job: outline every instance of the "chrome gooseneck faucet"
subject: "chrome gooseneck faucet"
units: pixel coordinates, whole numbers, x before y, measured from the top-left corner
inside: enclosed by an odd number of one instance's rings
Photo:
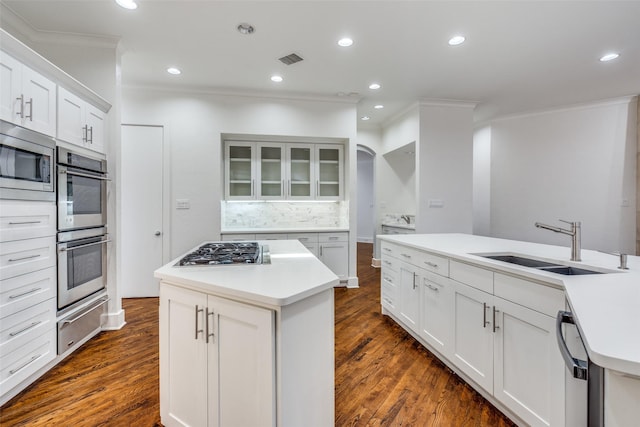
[[[571,254],[571,261],[581,261],[581,222],[573,222],[562,220],[559,221],[572,225],[570,230],[544,224],[537,222],[535,224],[536,227],[541,228],[560,233],[568,235],[572,237]]]

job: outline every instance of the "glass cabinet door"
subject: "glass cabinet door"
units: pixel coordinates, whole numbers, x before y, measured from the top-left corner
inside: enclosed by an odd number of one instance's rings
[[[279,199],[284,197],[284,152],[283,145],[279,144],[259,144],[259,188],[260,192],[258,197],[262,199]]]
[[[234,143],[228,142],[226,146],[226,153],[227,167],[226,171],[227,185],[227,199],[250,199],[254,197],[254,185],[255,181],[253,160],[255,145],[251,143],[236,142]]]
[[[288,165],[287,196],[291,199],[309,199],[313,197],[313,165],[314,155],[313,146],[309,145],[288,145]]]
[[[342,146],[320,145],[316,145],[317,161],[317,170],[318,170],[316,194],[316,199],[331,199],[336,200],[342,197],[343,166],[342,155]]]

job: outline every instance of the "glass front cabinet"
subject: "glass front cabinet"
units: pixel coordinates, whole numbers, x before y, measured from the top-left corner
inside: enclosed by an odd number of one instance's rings
[[[302,144],[232,141],[225,141],[225,199],[230,200],[250,200],[254,199],[267,200],[340,200],[343,196],[343,146],[334,144]]]

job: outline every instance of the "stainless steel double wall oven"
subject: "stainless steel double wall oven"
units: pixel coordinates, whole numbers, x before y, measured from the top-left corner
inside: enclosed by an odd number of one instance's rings
[[[107,247],[109,240],[106,227],[107,217],[107,209],[106,184],[108,180],[105,160],[77,153],[58,146],[57,159],[58,246],[58,309],[62,310],[82,300],[106,287]]]

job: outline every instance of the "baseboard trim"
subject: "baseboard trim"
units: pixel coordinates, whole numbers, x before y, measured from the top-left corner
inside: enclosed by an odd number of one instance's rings
[[[122,328],[126,324],[125,317],[125,311],[126,310],[122,309],[118,312],[114,313],[108,313],[104,316],[105,322],[103,326],[102,325],[102,330],[118,330]]]
[[[371,266],[375,268],[380,268],[381,266],[381,260],[376,258],[372,258],[372,261]]]

